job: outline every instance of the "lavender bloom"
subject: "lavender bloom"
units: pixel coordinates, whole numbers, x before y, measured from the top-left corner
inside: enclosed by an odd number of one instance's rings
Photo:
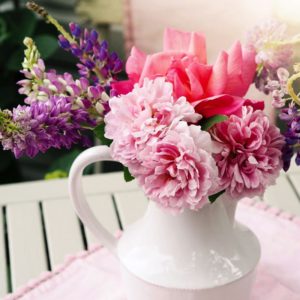
[[[86,29],[82,30],[78,24],[70,23],[70,30],[75,43],[71,43],[62,35],[59,36],[59,43],[61,47],[67,51],[69,51],[81,61],[77,65],[80,75],[92,80],[101,84],[105,84],[115,78],[115,75],[121,71],[123,66],[122,62],[115,52],[109,53],[108,47],[108,43],[105,41],[100,42],[98,38],[98,33],[94,30],[89,31]]]
[[[267,94],[271,91],[266,86],[270,80],[276,80],[276,72],[279,67],[288,67],[291,63],[293,55],[293,46],[286,39],[286,28],[285,24],[272,20],[267,22],[266,22],[260,26],[256,26],[252,31],[248,32],[247,39],[247,44],[248,48],[256,52],[256,62],[259,66],[255,81],[256,87],[261,91]]]
[[[283,168],[286,172],[289,168],[292,157],[296,154],[296,164],[300,166],[300,113],[296,106],[293,103],[287,108],[282,109],[279,115],[280,119],[286,123],[287,127],[284,133],[286,143],[282,151],[283,151],[282,160],[283,158]]]
[[[47,102],[52,96],[65,97],[69,97],[72,101],[72,106],[89,109],[97,123],[103,122],[103,111],[105,103],[109,100],[104,88],[100,84],[90,85],[88,79],[82,77],[75,80],[71,74],[65,72],[63,75],[57,74],[55,70],[53,70],[46,72],[44,63],[42,59],[38,59],[38,61],[32,65],[30,69],[25,69],[21,71],[24,74],[25,78],[17,83],[21,86],[18,92],[27,96],[24,101],[29,105],[36,101]]]
[[[80,108],[72,109],[72,101],[66,97],[51,97],[47,103],[41,102],[34,102],[29,106],[19,106],[11,111],[0,111],[0,140],[3,146],[4,150],[11,150],[17,158],[26,155],[30,157],[34,157],[40,152],[44,153],[50,148],[69,148],[74,144],[82,143],[85,146],[89,146],[91,142],[83,135],[84,131],[83,126],[95,126],[95,122],[90,117],[86,110]]]

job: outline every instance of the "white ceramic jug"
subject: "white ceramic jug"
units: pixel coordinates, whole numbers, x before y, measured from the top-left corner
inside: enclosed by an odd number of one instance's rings
[[[69,191],[79,217],[98,239],[100,243],[107,247],[119,260],[128,300],[250,300],[250,293],[255,271],[260,255],[260,248],[258,240],[250,230],[234,221],[234,213],[235,207],[230,200],[222,197],[212,204],[208,204],[197,212],[187,209],[181,214],[175,216],[159,208],[154,202],[150,201],[147,211],[142,219],[128,227],[119,240],[110,234],[97,220],[89,207],[84,195],[81,182],[83,169],[88,165],[98,161],[112,161],[109,148],[105,146],[97,146],[84,151],[75,161],[71,169],[69,179]]]

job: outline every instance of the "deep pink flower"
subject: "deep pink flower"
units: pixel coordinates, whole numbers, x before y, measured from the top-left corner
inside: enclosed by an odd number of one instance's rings
[[[221,184],[232,197],[238,199],[246,196],[249,197],[262,195],[268,185],[274,184],[282,166],[281,150],[284,144],[284,140],[278,128],[270,123],[269,119],[262,111],[258,110],[254,111],[252,107],[246,106],[242,108],[242,116],[233,115],[226,121],[216,124],[211,131],[212,137],[223,146],[223,150],[219,153],[214,155],[215,160],[219,170],[219,175],[221,179]]]
[[[136,85],[130,93],[117,97],[113,97],[109,102],[111,111],[105,116],[106,130],[105,136],[113,141],[111,148],[113,157],[125,165],[131,168],[136,165],[140,165],[140,159],[144,160],[143,153],[144,149],[157,141],[163,133],[172,123],[176,123],[182,120],[192,123],[196,123],[201,119],[201,115],[197,114],[191,104],[183,97],[174,100],[172,84],[165,81],[165,78],[157,78],[154,80],[145,79],[144,83],[142,87]]]
[[[201,130],[200,126],[190,125],[182,121],[171,127],[152,147],[148,147],[141,162],[143,167],[142,172],[139,166],[131,170],[144,190],[146,195],[152,200],[156,202],[162,207],[170,210],[174,212],[179,212],[186,208],[197,210],[208,202],[208,196],[216,192],[219,187],[218,182],[217,168],[214,160],[212,156],[212,152],[216,152],[220,149],[212,141],[209,133]]]
[[[164,39],[164,48],[162,52],[156,53],[151,55],[147,55],[134,47],[126,65],[126,70],[130,80],[128,81],[117,83],[113,87],[121,93],[128,91],[133,84],[137,82],[142,85],[145,78],[153,79],[159,76],[165,76],[167,80],[173,84],[174,94],[175,97],[185,96],[189,102],[199,102],[195,110],[206,117],[216,114],[215,107],[223,107],[217,111],[222,114],[229,115],[239,106],[239,109],[243,105],[245,100],[242,98],[246,93],[253,80],[256,68],[255,57],[255,51],[244,49],[238,41],[228,52],[222,51],[219,56],[214,66],[206,64],[206,53],[205,38],[202,34],[193,32],[189,33],[179,31],[171,29],[166,29]],[[208,99],[211,103],[209,112],[206,106]],[[222,104],[226,101],[226,105]]]

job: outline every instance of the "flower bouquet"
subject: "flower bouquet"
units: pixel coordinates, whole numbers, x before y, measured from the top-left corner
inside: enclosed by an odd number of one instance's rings
[[[106,145],[91,149],[76,161],[70,175],[72,196],[79,215],[108,248],[117,252],[124,269],[125,282],[134,292],[128,292],[129,299],[159,299],[160,293],[168,293],[172,299],[221,299],[241,299],[240,286],[243,286],[243,299],[248,299],[245,291],[250,289],[253,272],[259,257],[259,247],[254,235],[244,228],[233,226],[231,206],[244,197],[262,196],[268,186],[274,183],[281,169],[288,170],[292,156],[296,155],[296,164],[300,166],[300,100],[296,82],[300,77],[300,66],[294,60],[294,47],[299,41],[299,37],[285,38],[285,26],[272,20],[249,31],[245,45],[237,42],[227,51],[221,51],[214,64],[207,63],[205,38],[202,33],[165,29],[163,52],[148,55],[133,46],[126,64],[127,80],[118,80],[118,74],[122,71],[123,63],[115,52],[110,53],[108,43],[100,38],[95,30],[83,29],[73,22],[67,32],[45,9],[30,1],[27,6],[57,28],[59,46],[78,59],[78,76],[47,69],[33,40],[26,36],[24,43],[26,48],[21,72],[25,78],[18,82],[25,103],[11,110],[0,110],[0,140],[5,150],[11,150],[17,158],[23,155],[32,157],[51,148],[69,148],[74,144],[81,143],[85,146],[91,146],[88,132],[92,132]],[[101,159],[113,159],[123,164],[126,181],[135,178],[147,197],[152,201],[143,221],[122,238],[116,251],[116,242],[94,218],[82,203],[83,191],[78,190],[80,173],[85,164]],[[273,106],[279,109],[279,117],[286,125],[282,133],[276,125],[272,124],[264,111],[264,101],[245,98],[251,83],[266,94],[271,93]],[[178,241],[185,240],[184,245],[176,247],[168,238],[173,232],[177,232]],[[163,288],[146,296],[144,291],[150,288],[153,292],[157,287]],[[132,240],[135,244],[134,260],[131,253]],[[164,249],[159,256],[156,249]],[[193,236],[185,234],[197,231]],[[138,260],[146,257],[147,262]]]

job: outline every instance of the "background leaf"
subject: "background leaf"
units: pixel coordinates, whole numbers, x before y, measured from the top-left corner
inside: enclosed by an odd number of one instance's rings
[[[110,146],[112,142],[112,140],[108,139],[104,136],[105,130],[105,124],[103,123],[99,125],[93,130],[93,131],[96,137],[101,141],[102,145],[105,145]]]
[[[43,58],[43,59],[47,58],[51,56],[55,53],[58,48],[58,43],[56,38],[50,35],[39,35],[35,37],[34,36],[34,40],[40,53]]]

